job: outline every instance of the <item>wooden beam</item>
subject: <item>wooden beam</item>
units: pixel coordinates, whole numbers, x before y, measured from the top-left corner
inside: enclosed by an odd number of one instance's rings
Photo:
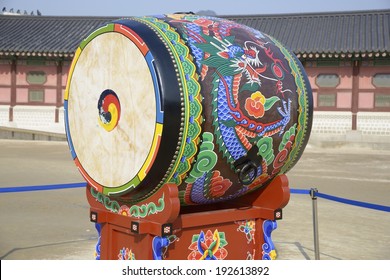
[[[62,105],[62,74],[63,62],[64,61],[60,60],[56,62],[57,66],[57,77],[56,96],[56,100],[55,119],[55,123],[59,123],[59,109]]]
[[[11,60],[11,102],[9,110],[9,121],[12,122],[14,118],[13,109],[16,104],[16,72],[17,62],[16,64],[17,59],[16,57]]]
[[[357,130],[357,119],[359,94],[359,80],[360,68],[361,62],[357,60],[355,60],[354,62],[353,60],[352,79],[352,130]]]

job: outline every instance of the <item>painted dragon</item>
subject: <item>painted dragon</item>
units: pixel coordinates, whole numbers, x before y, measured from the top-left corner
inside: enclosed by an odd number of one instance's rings
[[[235,23],[228,21],[215,21],[211,18],[194,18],[188,16],[183,19],[174,20],[181,23],[201,74],[201,80],[204,80],[213,68],[212,81],[213,88],[211,89],[215,133],[220,150],[230,163],[245,155],[255,142],[265,136],[271,136],[277,133],[282,134],[290,120],[291,106],[291,100],[287,95],[293,91],[284,88],[283,79],[287,68],[280,59],[275,58],[270,44],[265,40],[265,36],[257,30],[251,41],[245,41],[241,45],[236,43],[237,38],[230,31],[236,27]],[[278,113],[272,121],[264,121],[265,112],[269,110],[275,105]],[[262,88],[265,82],[273,85],[272,97],[267,98],[262,92]],[[252,93],[248,97],[248,92]]]

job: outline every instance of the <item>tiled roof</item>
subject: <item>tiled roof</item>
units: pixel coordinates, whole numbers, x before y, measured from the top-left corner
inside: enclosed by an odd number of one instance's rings
[[[390,8],[389,10],[367,11],[356,12],[299,14],[220,16],[254,28],[272,36],[284,44],[301,58],[352,57],[363,57],[368,56],[385,57],[390,55]],[[62,17],[30,16],[12,16],[0,15],[0,55],[71,57],[82,39],[86,37],[90,32],[105,23],[117,19],[110,17]]]
[[[390,10],[378,10],[376,11],[370,11],[304,14],[257,15],[234,16],[224,16],[227,18],[242,24],[250,26],[272,36],[285,45],[296,54],[300,57],[306,58],[319,57],[346,57],[385,56],[390,56]]]
[[[63,17],[31,16],[18,16],[0,15],[0,55],[35,56],[44,56],[65,57],[72,56],[77,47],[86,36],[95,29],[104,23],[113,20],[113,18],[79,17]]]

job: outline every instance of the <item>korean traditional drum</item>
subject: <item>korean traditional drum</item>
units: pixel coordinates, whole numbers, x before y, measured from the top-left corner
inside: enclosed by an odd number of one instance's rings
[[[303,68],[298,59],[277,40],[257,30],[224,19],[185,14],[176,14],[158,17],[136,17],[116,20],[92,32],[78,47],[71,66],[65,96],[65,120],[67,137],[72,157],[84,178],[95,191],[123,203],[137,203],[149,197],[167,183],[175,184],[178,189],[181,205],[207,204],[231,200],[260,188],[266,188],[276,175],[286,173],[298,161],[305,148],[310,134],[313,105],[310,86]]]

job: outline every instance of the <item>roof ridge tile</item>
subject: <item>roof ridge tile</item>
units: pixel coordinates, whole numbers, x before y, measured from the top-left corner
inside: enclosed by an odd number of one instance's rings
[[[385,53],[390,54],[390,9],[385,10],[358,11],[293,14],[263,15],[243,15],[219,16],[247,25],[273,37],[288,47],[292,51],[298,54],[331,54],[380,53],[381,57]],[[34,53],[58,53],[58,56],[73,53],[81,41],[93,30],[106,23],[122,17],[39,16],[18,16],[0,15],[0,54],[8,53],[14,56],[17,52]]]

